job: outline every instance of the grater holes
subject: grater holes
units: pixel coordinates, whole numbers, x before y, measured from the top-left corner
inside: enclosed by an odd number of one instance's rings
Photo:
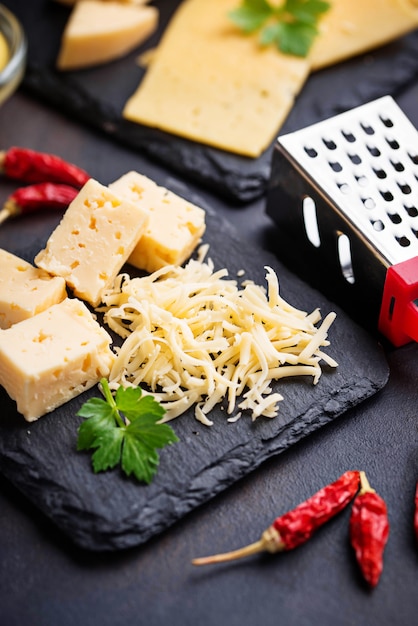
[[[412,205],[404,205],[404,207],[407,213],[410,217],[417,217],[418,213],[418,210],[416,206]]]
[[[403,194],[407,195],[411,193],[412,191],[410,185],[404,182],[397,182],[398,186]]]
[[[321,243],[317,218],[316,205],[313,199],[309,196],[304,196],[302,204],[302,212],[305,231],[308,239],[313,246],[317,248],[320,247]]]
[[[340,267],[343,276],[348,283],[354,284],[355,280],[354,272],[352,263],[351,246],[350,240],[348,236],[340,231],[337,231],[337,250]]]
[[[375,146],[371,145],[367,145],[367,148],[372,156],[377,157],[381,155],[381,153],[379,149]]]
[[[368,124],[361,122],[360,125],[364,132],[368,135],[374,135],[375,133],[375,131],[373,127],[369,124]]]
[[[350,143],[354,143],[356,140],[354,134],[350,131],[343,130],[341,131],[344,138]]]
[[[402,162],[398,161],[397,162],[391,161],[391,163],[394,169],[398,172],[404,171],[405,169],[405,167]]]
[[[399,237],[395,237],[396,240],[400,246],[404,248],[408,247],[411,243],[409,239],[405,236],[401,236]]]
[[[391,148],[394,150],[396,150],[400,148],[400,144],[399,143],[395,138],[391,137],[385,137],[386,141],[390,147]]]
[[[335,150],[337,147],[337,145],[332,139],[322,138],[324,145],[330,150]]]
[[[390,220],[391,220],[393,224],[400,224],[402,221],[402,217],[398,214],[400,213],[388,213],[388,216]]]
[[[316,150],[312,147],[306,146],[304,146],[304,149],[306,153],[309,157],[314,158],[318,156],[318,154]]]
[[[342,165],[337,161],[333,161],[335,162],[329,162],[329,164],[331,168],[334,172],[341,172],[343,168],[342,169]]]
[[[394,197],[392,193],[388,190],[380,190],[380,193],[385,201],[388,202],[392,202],[394,199]]]
[[[358,154],[354,153],[351,153],[353,154],[348,153],[349,159],[350,159],[352,163],[356,165],[361,164],[362,160],[360,156]]]
[[[384,230],[385,226],[381,219],[377,219],[379,220],[371,220],[371,222],[372,226],[375,231],[380,232]]]
[[[371,210],[375,208],[376,204],[372,197],[365,197],[367,198],[362,198],[362,201],[366,209]]]
[[[357,182],[360,187],[365,187],[367,186],[369,182],[367,177],[363,175],[359,176],[355,176]]]
[[[373,169],[374,172],[378,179],[383,179],[387,178],[387,174],[385,170],[382,168],[378,168],[380,169]]]
[[[388,117],[383,117],[383,115],[379,115],[380,119],[385,126],[388,127],[393,127],[394,125],[393,121]]]
[[[414,165],[418,165],[418,153],[416,154],[410,154],[409,152],[409,156]]]
[[[342,183],[337,183],[337,185],[341,193],[346,194],[350,193],[350,187],[348,183],[344,182]]]

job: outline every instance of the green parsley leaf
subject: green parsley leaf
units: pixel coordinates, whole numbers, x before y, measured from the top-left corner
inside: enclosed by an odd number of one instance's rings
[[[95,449],[91,457],[94,473],[114,468],[119,464],[128,476],[133,474],[138,480],[150,484],[158,468],[159,458],[156,449],[160,449],[179,440],[170,426],[159,423],[166,410],[158,403],[152,395],[143,395],[140,387],[132,388],[119,388],[113,396],[106,379],[100,381],[105,398],[92,398],[85,403],[76,414],[87,419],[79,426],[78,433],[77,450]]]
[[[230,19],[242,30],[246,33],[250,33],[259,29],[267,19],[273,15],[274,10],[267,0],[243,0],[241,6],[229,12]]]
[[[264,46],[274,44],[281,52],[301,57],[306,57],[318,33],[317,24],[319,19],[330,7],[330,3],[323,0],[284,0],[280,6],[273,5],[267,0],[242,0],[241,5],[235,9],[229,12],[229,17],[241,31],[247,34],[260,30],[260,44]]]

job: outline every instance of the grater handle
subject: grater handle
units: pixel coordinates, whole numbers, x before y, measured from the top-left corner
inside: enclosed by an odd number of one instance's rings
[[[397,264],[390,266],[387,272],[383,293],[382,302],[379,318],[379,329],[391,342],[394,346],[398,347],[412,341],[418,342],[418,256]]]

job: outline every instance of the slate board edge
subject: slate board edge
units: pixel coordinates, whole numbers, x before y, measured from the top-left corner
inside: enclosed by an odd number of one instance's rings
[[[135,547],[145,543],[155,536],[166,531],[189,513],[210,500],[255,470],[264,462],[277,456],[317,430],[325,426],[362,402],[370,398],[381,390],[388,380],[388,369],[382,368],[381,378],[361,394],[354,395],[349,407],[345,406],[340,410],[326,410],[326,406],[318,405],[312,410],[308,408],[309,418],[307,422],[306,416],[300,415],[276,437],[268,441],[264,447],[260,448],[250,463],[237,463],[240,454],[219,461],[216,465],[216,476],[211,480],[211,471],[206,469],[204,473],[206,488],[195,490],[193,481],[188,487],[190,497],[182,499],[172,515],[168,518],[163,513],[156,517],[153,527],[143,528],[139,526],[134,530],[115,533],[110,527],[106,533],[99,519],[100,532],[96,527],[95,516],[82,514],[77,528],[67,522],[73,518],[74,510],[69,517],[66,511],[66,499],[58,496],[57,501],[61,501],[61,507],[57,506],[51,514],[51,508],[33,494],[39,494],[36,474],[27,467],[22,473],[22,465],[12,459],[14,454],[1,456],[2,474],[41,511],[77,546],[92,552],[111,552]],[[53,491],[42,489],[47,498],[53,497]],[[364,382],[363,378],[358,380],[360,387]],[[349,393],[349,389],[340,389],[341,393],[345,392]],[[219,470],[220,464],[222,468],[221,479]]]

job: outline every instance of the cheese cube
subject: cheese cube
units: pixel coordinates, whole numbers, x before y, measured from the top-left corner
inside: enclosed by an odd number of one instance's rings
[[[111,190],[128,198],[149,213],[149,222],[147,228],[128,259],[129,263],[138,268],[151,272],[170,264],[179,265],[188,259],[197,245],[205,230],[205,211],[163,187],[159,186],[147,177],[133,171],[126,174],[108,186]]]
[[[27,421],[33,421],[80,394],[94,385],[103,377],[108,376],[115,357],[110,348],[111,339],[107,332],[97,323],[84,303],[78,300],[68,298],[35,316],[19,323],[6,330],[0,330],[0,383],[17,405],[17,409]]]
[[[121,198],[93,179],[89,179],[69,206],[60,223],[50,237],[44,250],[40,251],[35,258],[36,265],[54,275],[63,277],[75,295],[95,306],[100,303],[102,290],[110,286],[123,265],[127,260],[146,228],[149,218],[147,212],[138,205],[126,199]]]
[[[22,320],[33,316],[44,310],[50,306],[59,302],[67,297],[65,280],[60,277],[52,277],[45,271],[35,267],[29,263],[5,250],[0,249],[0,328],[5,329]]]
[[[61,70],[71,70],[83,68],[108,62],[126,55],[146,40],[157,27],[159,13],[157,7],[136,6],[132,4],[122,4],[118,2],[103,2],[96,0],[85,0],[77,3],[72,12],[65,28],[57,61],[57,67]]]

